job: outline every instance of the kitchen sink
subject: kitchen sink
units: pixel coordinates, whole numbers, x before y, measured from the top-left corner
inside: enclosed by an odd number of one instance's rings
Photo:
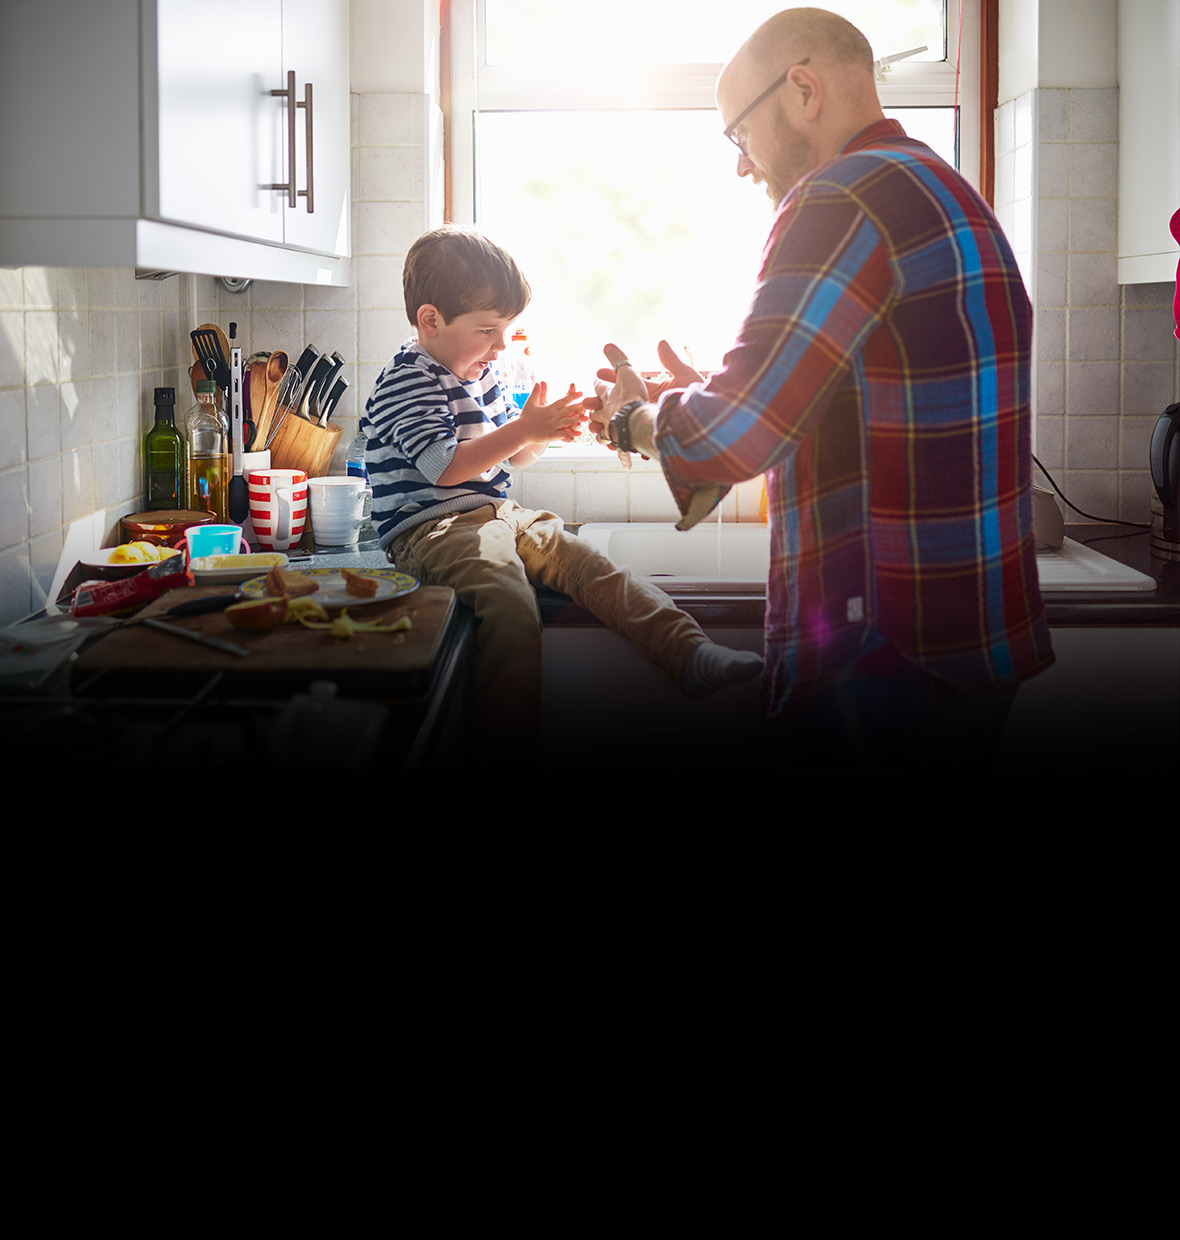
[[[1149,592],[1157,588],[1153,578],[1069,538],[1065,538],[1062,547],[1055,549],[1038,549],[1036,558],[1040,587],[1043,592],[1068,591],[1078,592],[1111,591]]]
[[[763,593],[769,562],[769,543],[765,524],[756,523],[725,523],[709,522],[682,533],[669,523],[594,523],[581,525],[578,533],[614,560],[638,573],[651,576],[681,592]],[[1067,537],[1061,548],[1037,550],[1037,568],[1042,591],[1109,592],[1123,591],[1146,592],[1156,589],[1155,579]]]

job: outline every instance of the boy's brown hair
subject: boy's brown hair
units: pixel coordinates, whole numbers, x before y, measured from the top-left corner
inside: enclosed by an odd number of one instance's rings
[[[406,312],[411,323],[416,325],[418,309],[424,304],[436,305],[446,322],[471,311],[490,310],[510,320],[522,313],[531,298],[531,288],[516,263],[505,250],[473,230],[453,225],[445,225],[421,235],[412,245],[406,257],[403,273],[403,289]]]

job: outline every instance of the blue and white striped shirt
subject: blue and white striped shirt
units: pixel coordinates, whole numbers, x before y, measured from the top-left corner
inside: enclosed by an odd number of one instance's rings
[[[457,443],[489,433],[517,414],[516,406],[501,394],[496,370],[489,365],[478,380],[464,382],[412,339],[407,341],[381,372],[361,418],[361,428],[366,434],[366,465],[373,490],[372,519],[382,548],[415,525],[455,512],[466,511],[505,498],[511,480],[503,463],[461,484],[440,487],[438,480],[453,459]]]

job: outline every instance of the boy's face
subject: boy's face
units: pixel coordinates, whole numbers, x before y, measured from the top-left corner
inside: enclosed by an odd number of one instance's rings
[[[426,305],[420,308],[418,315],[418,342],[437,360],[463,381],[478,380],[486,367],[504,350],[513,319],[490,310],[479,310],[461,314],[447,323],[435,306]]]

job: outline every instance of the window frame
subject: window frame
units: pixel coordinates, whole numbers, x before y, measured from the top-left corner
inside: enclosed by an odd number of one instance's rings
[[[476,224],[478,209],[475,157],[478,116],[481,111],[714,109],[714,88],[722,63],[648,65],[644,77],[597,82],[540,73],[521,74],[483,62],[484,0],[441,0],[442,98],[444,113],[445,218],[460,224]],[[970,183],[990,197],[990,122],[984,127],[983,115],[990,116],[983,94],[990,78],[981,55],[981,9],[988,10],[995,0],[947,0],[947,59],[943,61],[895,61],[877,88],[884,108],[959,105],[958,169]]]

